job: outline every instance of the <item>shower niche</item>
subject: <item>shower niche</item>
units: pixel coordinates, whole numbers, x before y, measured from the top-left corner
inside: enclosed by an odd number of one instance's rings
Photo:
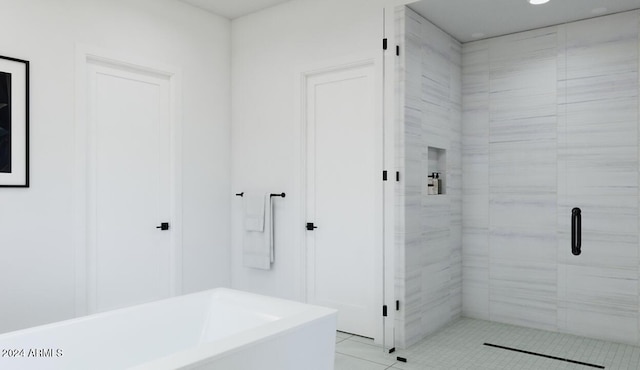
[[[427,166],[425,174],[426,184],[425,188],[427,196],[438,195],[446,195],[446,155],[447,157],[446,149],[436,147],[428,146],[427,161]]]

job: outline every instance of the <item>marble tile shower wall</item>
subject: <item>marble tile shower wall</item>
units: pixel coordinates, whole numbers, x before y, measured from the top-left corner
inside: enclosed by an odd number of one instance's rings
[[[462,307],[462,120],[461,112],[462,92],[462,47],[458,42],[411,10],[403,7],[395,12],[402,54],[399,69],[401,117],[399,127],[396,159],[404,179],[396,194],[399,206],[396,227],[396,293],[401,302],[401,310],[396,316],[396,344],[403,349],[439,329],[461,315]],[[427,195],[428,146],[446,150],[446,195]]]
[[[633,11],[465,44],[462,49],[463,71],[463,315],[478,318],[635,344],[639,341],[639,264],[638,216],[639,126],[640,11]],[[571,255],[570,216],[572,207],[582,208],[583,254],[578,257]]]
[[[470,309],[468,314],[508,323],[519,320],[530,326],[549,329],[555,324],[556,276],[556,195],[557,191],[556,64],[557,37],[554,28],[522,33],[465,46],[463,86],[464,94],[464,153],[466,174],[464,180],[465,243],[463,262],[466,273],[463,290]]]

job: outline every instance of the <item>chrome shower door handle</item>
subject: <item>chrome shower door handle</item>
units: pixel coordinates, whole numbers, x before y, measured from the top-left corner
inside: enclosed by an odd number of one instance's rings
[[[571,234],[572,254],[577,256],[581,254],[581,209],[576,207],[572,209],[571,221]]]

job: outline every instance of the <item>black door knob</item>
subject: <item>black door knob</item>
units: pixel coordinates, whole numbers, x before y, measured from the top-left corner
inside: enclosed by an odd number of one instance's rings
[[[313,222],[311,222],[306,224],[306,229],[310,231],[314,231],[312,230],[317,229],[317,225],[316,227]]]
[[[161,225],[156,227],[156,228],[161,230],[164,231],[169,230],[169,223],[165,222],[161,223]]]

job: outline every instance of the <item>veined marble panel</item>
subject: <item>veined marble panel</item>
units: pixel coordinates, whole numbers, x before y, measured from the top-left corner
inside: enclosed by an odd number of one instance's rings
[[[490,194],[507,193],[555,193],[557,187],[556,158],[556,142],[552,140],[524,142],[491,143],[490,148]]]
[[[638,130],[633,124],[637,116],[628,118],[624,121],[615,121],[616,113],[612,113],[612,118],[600,113],[595,113],[588,117],[584,111],[566,111],[571,120],[567,125],[565,132],[571,144],[563,148],[560,154],[562,159],[576,164],[583,162],[593,162],[594,166],[598,165],[608,167],[617,165],[623,167],[629,165],[628,161],[634,159],[633,155],[637,153],[637,149],[634,144]],[[633,115],[628,107],[615,104],[603,104],[603,109],[619,109],[617,114]],[[637,105],[637,98],[627,100],[630,104],[635,100]],[[598,142],[591,143],[597,136]],[[592,119],[596,122],[589,123]]]
[[[499,228],[502,229],[509,228],[534,231],[539,230],[544,230],[554,235],[556,228],[556,193],[501,192],[498,191],[490,195],[490,208],[489,217],[492,230]],[[514,242],[518,242],[517,238]]]
[[[577,22],[569,23],[567,30],[567,44],[569,49],[576,48],[588,48],[597,45],[601,47],[605,46],[613,42],[617,42],[625,40],[637,41],[638,33],[638,16],[639,12],[636,10],[603,17],[599,17]],[[639,45],[630,45],[633,49]]]
[[[638,342],[638,277],[640,271],[638,245],[639,118],[640,10],[470,43],[463,46],[463,301],[465,315],[632,343]],[[579,258],[570,254],[570,211],[575,205],[583,209],[583,253]]]
[[[598,232],[583,229],[582,234],[583,241],[582,246],[582,254],[578,257],[571,254],[571,244],[570,225],[566,229],[558,233],[558,262],[595,267],[602,267],[615,266],[619,268],[635,268],[638,264],[638,247],[637,234],[629,232],[622,233],[608,232]]]
[[[488,300],[489,290],[488,286],[489,285],[466,280],[467,273],[465,269],[463,273],[462,296],[463,304],[461,316],[485,320],[490,320],[489,309],[489,298]]]
[[[543,117],[555,116],[556,112],[556,101],[554,92],[549,91],[547,94],[538,94],[527,97],[514,97],[507,94],[491,94],[491,107],[490,109],[492,122],[509,120],[510,121],[520,122],[537,117]]]
[[[424,101],[431,102],[435,104],[448,103],[448,100],[451,93],[450,67],[450,61],[441,58],[441,55],[434,53],[423,54],[422,67],[423,71],[422,78],[422,95],[421,97]]]
[[[557,28],[552,27],[489,40],[489,128],[489,312],[490,320],[554,330],[557,326],[556,210],[557,203]]]
[[[491,256],[493,260],[524,261],[547,263],[552,262],[555,267],[556,255],[556,247],[557,241],[554,233],[548,231],[543,228],[533,230],[529,228],[522,229],[517,227],[505,227],[501,229],[493,229],[490,234]]]
[[[555,229],[534,228],[530,226],[508,226],[501,228],[492,227],[490,234],[490,316],[492,320],[510,323],[518,323],[537,328],[555,329],[556,325],[557,274],[556,267],[556,246]]]
[[[462,259],[463,269],[462,273],[463,277],[462,291],[463,299],[463,315],[488,320],[489,318],[489,233],[487,228],[476,228],[465,226],[463,234],[463,254]]]
[[[454,241],[451,247],[452,249],[449,259],[450,273],[451,274],[448,286],[449,292],[449,298],[450,320],[451,320],[461,316],[463,308],[462,301],[462,278],[463,274],[462,263],[462,228],[460,226],[455,228],[455,233],[458,238],[452,238]]]
[[[488,44],[485,42],[474,42],[476,43],[465,44],[463,48],[462,84],[463,102],[462,121],[463,119],[463,133],[462,137],[465,160],[475,161],[478,156],[484,154],[488,154],[489,126],[489,92],[490,88],[489,83],[489,55]]]
[[[423,176],[411,176],[404,198],[409,208],[405,215],[418,216],[422,222],[411,222],[406,259],[413,258],[405,274],[406,294],[412,294],[403,327],[408,344],[454,314],[461,294],[464,315],[634,343],[638,342],[638,278],[640,271],[638,245],[639,89],[640,12],[636,11],[470,43],[462,46],[462,63],[456,61],[461,49],[433,26],[409,10],[407,60],[410,97],[405,98],[407,117],[404,158],[407,171],[419,170],[425,159],[420,145],[434,141],[444,143],[460,157],[450,156],[447,202],[423,200]],[[569,242],[570,210],[574,205],[583,208],[583,256],[571,256]],[[462,74],[461,90],[455,86]],[[456,130],[461,115],[464,126]],[[461,93],[462,109],[456,102]]]
[[[404,310],[400,312],[403,338],[399,340],[401,346],[408,346],[441,327],[462,312],[462,144],[462,97],[461,46],[447,35],[408,8],[403,8],[396,16],[401,16],[404,57],[402,81],[407,85],[403,92],[404,118],[402,133],[402,154],[398,156],[403,162],[405,173],[400,199],[404,200],[403,224],[399,231],[405,236],[396,240],[403,242],[404,256],[403,265],[399,268],[404,270],[404,284]],[[429,145],[447,149],[446,178],[446,195],[432,196],[426,194],[426,170],[428,166],[428,149]]]
[[[466,233],[467,229],[471,230],[474,229],[483,229],[488,230],[489,226],[489,200],[490,198],[488,193],[480,193],[473,195],[465,195],[463,201],[463,233]],[[465,241],[464,246],[466,247],[467,243]]]
[[[462,283],[462,312],[464,316],[489,320],[489,175],[489,144],[490,120],[489,97],[490,90],[489,45],[488,41],[479,41],[463,45],[462,81],[463,107],[462,153],[463,179],[462,207],[463,211]]]
[[[518,260],[505,260],[493,257],[490,269],[490,318],[495,321],[518,324],[537,328],[556,329],[557,294],[557,274],[556,265],[547,262]]]
[[[557,134],[557,119],[554,113],[546,116],[534,117],[528,117],[520,119],[516,119],[501,121],[493,118],[491,125],[491,143],[512,143],[516,142],[520,143],[524,142],[549,141],[555,142]],[[555,101],[552,103],[555,105]]]
[[[489,161],[488,129],[487,134],[482,136],[479,134],[470,138],[466,131],[464,132],[465,136],[462,146],[463,146],[462,152],[463,172],[463,188],[474,188],[480,184],[475,181],[466,181],[466,175],[474,173],[482,172],[486,173],[488,179],[488,171],[483,171],[478,169],[477,166],[488,165]]]
[[[639,23],[639,12],[629,12],[569,24],[564,27],[566,50],[564,64],[559,64],[559,70],[564,70],[565,80],[560,82],[565,94],[559,102],[558,111],[563,113],[563,125],[558,130],[561,143],[558,154],[558,183],[562,192],[558,202],[558,315],[560,328],[567,332],[599,338],[638,344],[638,166],[638,117]],[[573,206],[582,208],[582,254],[577,257],[570,253],[570,213]]]
[[[463,47],[462,81],[463,107],[464,112],[470,111],[477,109],[488,110],[487,100],[490,89],[489,52],[488,43],[484,41],[465,44]],[[465,129],[474,127],[472,122],[464,120]]]
[[[488,256],[475,256],[469,253],[465,253],[463,257],[463,263],[464,283],[467,284],[484,285],[488,288],[489,277],[488,272],[488,268],[486,267],[488,263]]]
[[[463,238],[464,242],[463,255],[464,256],[463,263],[465,265],[467,256],[487,259],[487,263],[488,263],[489,253],[489,232],[487,227],[465,227]],[[488,264],[484,266],[488,268]]]
[[[568,75],[567,88],[567,103],[594,102],[606,99],[613,99],[637,96],[637,71],[631,70],[626,61],[622,61],[624,71],[605,70],[599,71],[602,73],[609,73],[612,75],[595,75],[588,77],[584,77],[584,72],[579,73],[580,77],[574,77],[571,72],[575,71],[572,65],[567,71]],[[569,53],[568,58],[575,57]],[[592,65],[591,71],[597,68]]]
[[[556,47],[557,27],[547,27],[544,28],[497,37],[486,41],[490,43],[492,68],[501,69],[506,65],[510,65],[515,61],[520,61],[525,63],[529,63],[535,59],[545,59],[554,58],[556,54],[555,45]]]
[[[571,223],[570,215],[572,207],[580,207],[582,210],[582,226],[583,232],[592,232],[608,234],[618,234],[622,235],[626,234],[637,235],[638,206],[635,204],[636,198],[631,196],[607,195],[576,195],[570,194],[559,201],[559,212],[564,215],[559,221],[559,230],[567,230]]]
[[[560,283],[564,288],[561,292],[559,304],[562,310],[566,311],[566,321],[564,328],[567,332],[604,339],[615,340],[627,343],[635,343],[638,339],[638,319],[637,315],[638,307],[637,287],[638,283],[637,268],[630,269],[564,265],[559,269],[565,273],[559,275]]]

